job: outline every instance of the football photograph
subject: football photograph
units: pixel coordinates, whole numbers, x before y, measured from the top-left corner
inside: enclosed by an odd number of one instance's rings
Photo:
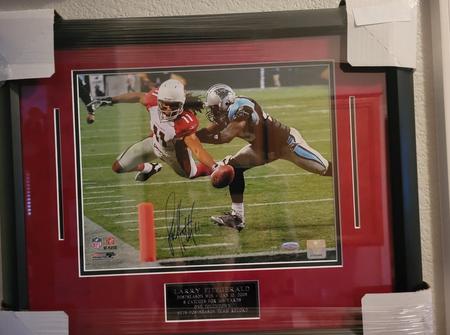
[[[305,62],[301,63],[251,64],[232,66],[150,69],[73,70],[73,86],[78,198],[78,238],[81,275],[197,271],[221,269],[337,266],[341,264],[340,226],[335,171],[334,62]]]

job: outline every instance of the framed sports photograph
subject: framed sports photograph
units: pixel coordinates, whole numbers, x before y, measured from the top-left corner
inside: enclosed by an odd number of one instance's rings
[[[94,70],[73,72],[78,146],[80,239],[80,270],[83,275],[132,272],[160,272],[222,269],[341,265],[339,211],[332,172],[335,139],[334,130],[334,62],[318,62],[253,64],[229,66],[161,69]],[[194,155],[191,150],[179,146],[186,131],[178,127],[190,127],[194,122],[192,133],[205,142],[203,146],[215,161],[234,168],[234,179],[230,187],[216,188],[211,184],[211,171],[186,173],[180,165],[189,164]],[[232,139],[212,142],[201,133],[210,125],[218,124],[206,106],[211,96],[217,97],[214,87],[232,94],[230,106],[237,106],[233,118],[240,118],[249,134],[239,134]],[[149,111],[158,99],[151,99],[165,83],[172,83],[189,88],[186,106],[195,98],[200,103],[197,112],[188,109],[170,121],[156,114],[149,117]],[[154,238],[139,240],[139,224],[138,205],[148,203],[153,206]],[[140,253],[143,244],[156,245],[156,255],[150,262],[142,261]],[[245,193],[241,214],[233,214],[234,192]],[[238,104],[249,104],[249,116],[238,116]],[[144,173],[137,166],[146,163],[152,166],[144,181],[138,180]],[[84,105],[82,97],[83,90],[88,91],[92,99]],[[233,190],[239,177],[246,189]],[[215,136],[222,134],[231,127],[226,125]],[[168,141],[173,141],[176,150],[170,151]],[[175,132],[175,140],[170,140],[170,132]],[[193,162],[193,171],[200,164]]]
[[[66,310],[72,334],[252,333],[348,329],[357,333],[361,330],[360,299],[367,293],[411,291],[421,284],[416,182],[412,79],[410,70],[390,68],[353,68],[345,62],[345,9],[163,18],[57,21],[55,28],[55,74],[50,78],[11,84],[13,131],[23,178],[21,234],[18,247],[27,257],[17,261],[27,270],[20,279],[20,291],[27,292],[20,305],[31,310]],[[215,22],[214,29],[200,25],[204,21]]]

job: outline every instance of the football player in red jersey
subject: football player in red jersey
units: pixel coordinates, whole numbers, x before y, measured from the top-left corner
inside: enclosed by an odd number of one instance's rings
[[[132,92],[113,97],[94,100],[96,107],[118,103],[140,103],[145,106],[150,116],[150,135],[144,139],[130,146],[118,156],[111,169],[117,173],[137,171],[136,181],[143,182],[162,169],[161,164],[152,162],[158,158],[168,164],[179,176],[187,178],[194,178],[211,174],[217,165],[213,158],[203,147],[196,135],[196,131],[199,123],[194,111],[202,108],[203,104],[200,100],[186,101],[184,86],[179,80],[169,79],[162,83],[159,88],[155,88],[147,93],[139,92]],[[197,158],[200,163],[194,161],[192,154]]]
[[[196,133],[201,142],[217,144],[226,143],[237,137],[246,140],[249,144],[245,146],[234,155],[226,158],[223,163],[233,166],[235,173],[234,179],[229,185],[229,190],[232,202],[231,211],[219,216],[212,216],[211,220],[218,225],[231,227],[240,231],[245,227],[244,204],[244,196],[245,182],[243,173],[250,168],[263,165],[278,159],[287,160],[306,170],[319,175],[332,176],[332,164],[318,152],[309,146],[298,131],[294,128],[285,125],[265,113],[260,105],[254,99],[236,96],[235,92],[226,84],[215,84],[207,90],[206,104],[209,109],[207,113],[208,119],[212,122],[210,126],[201,129]]]

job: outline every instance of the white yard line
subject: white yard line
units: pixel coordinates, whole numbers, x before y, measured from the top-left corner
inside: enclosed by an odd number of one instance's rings
[[[310,199],[304,200],[284,201],[267,203],[260,203],[248,204],[245,206],[250,207],[255,207],[269,205],[277,205],[292,204],[307,203],[326,202],[330,201],[334,201],[334,199],[332,198],[326,198],[322,199]]]
[[[109,142],[102,141],[98,141],[91,143],[92,142],[86,143],[82,143],[81,148],[82,146],[83,151],[89,150],[89,148],[95,148],[97,149],[106,146],[111,147],[109,146],[117,147],[118,149],[118,153],[120,153],[120,150],[124,149],[129,145],[125,145],[122,149],[122,145],[117,140],[113,142],[109,141]],[[129,141],[130,145],[138,141]],[[128,143],[128,141],[125,142]]]
[[[199,237],[210,237],[214,235],[211,234],[194,234],[193,236],[194,238]],[[163,236],[161,237],[157,237],[156,240],[167,240],[168,236]]]
[[[271,109],[280,108],[299,108],[299,105],[294,105],[286,104],[284,105],[274,105],[264,106],[265,109],[269,109],[273,108]]]
[[[306,142],[310,143],[325,142],[331,142],[331,139],[329,138],[325,138],[327,139],[323,139],[309,140]],[[320,152],[323,154],[326,152]]]
[[[311,199],[299,200],[285,201],[275,202],[253,203],[247,204],[244,206],[250,207],[267,206],[276,205],[295,204],[310,203],[323,202],[334,201],[334,198],[325,198],[321,199]],[[216,209],[225,208],[229,208],[229,205],[218,205],[220,206],[199,207],[195,207],[193,211],[202,210]],[[93,209],[96,210],[108,210],[132,208],[135,208],[135,206],[126,206],[124,207],[115,207],[109,208]],[[104,214],[104,216],[115,216],[131,214],[136,214],[136,211],[131,213]],[[189,207],[185,208],[181,208],[177,210],[181,211],[191,211],[193,207]],[[155,210],[154,213],[163,213],[168,211],[164,209],[165,210]]]
[[[114,224],[129,223],[135,223],[137,222],[137,218],[132,220],[115,221],[113,222]],[[154,218],[154,221],[160,221],[164,220],[168,219],[166,220],[170,220],[173,218],[171,217],[161,217],[157,218]]]
[[[170,228],[166,226],[161,226],[163,227],[156,227],[153,229],[158,230],[167,230]],[[126,230],[130,231],[137,231],[140,229],[138,228],[130,228]],[[136,222],[135,220],[134,222]]]
[[[115,134],[111,135],[112,134],[108,134],[108,135],[101,136],[103,135],[88,136],[84,136],[82,137],[82,141],[95,140],[97,140],[105,138],[116,138]],[[127,133],[125,136],[122,132],[121,137],[122,138],[130,137],[132,141],[133,140],[134,140],[136,136],[132,133]],[[136,128],[136,125],[132,125],[130,126]]]
[[[230,243],[217,243],[215,244],[207,244],[188,246],[184,246],[183,249],[187,249],[202,248],[217,247],[230,246],[234,244]],[[174,246],[173,249],[178,249],[183,248],[180,246]],[[170,248],[161,248],[164,250],[173,250]]]
[[[130,220],[115,221],[111,223],[117,224],[128,223],[137,223],[138,221],[137,217],[136,219]],[[172,217],[157,217],[159,218],[154,218],[154,222],[155,221],[172,220]],[[137,214],[137,213],[138,212],[134,213]]]
[[[209,237],[214,236],[211,234],[194,234],[194,237]],[[166,230],[170,229],[170,227],[164,226],[160,227],[155,227],[155,230]],[[139,231],[139,228],[129,228],[126,230],[131,231]],[[167,239],[167,236],[162,236],[164,237],[158,237],[155,239],[160,240]]]
[[[113,152],[115,153],[102,153],[88,154],[84,154],[81,156],[85,157],[89,157],[102,156],[116,156],[120,153],[116,152]]]
[[[178,184],[198,182],[210,182],[209,178],[203,178],[201,179],[193,179],[195,180],[189,179],[176,181],[156,182],[144,183],[122,184],[115,185],[93,186],[89,186],[84,189],[88,189],[87,190],[103,188],[108,188],[131,187],[138,186],[153,185],[157,185]],[[245,179],[254,179],[278,177],[288,177],[304,175],[313,175],[309,172],[302,172],[300,173],[276,174],[272,174],[260,176],[245,176]]]
[[[121,195],[106,195],[106,196],[102,194],[101,196],[88,197],[84,197],[83,200],[90,200],[99,199],[114,198],[118,198],[123,196]],[[98,192],[101,193],[103,192]]]
[[[299,110],[295,113],[304,114],[310,114],[319,113],[323,114],[331,112],[327,109],[309,109],[301,111],[302,106],[296,105],[273,105],[271,106],[266,106],[263,108],[267,110],[274,109],[290,109],[295,108]],[[286,114],[284,113],[277,113],[277,115],[279,114]],[[276,116],[274,117],[278,119],[278,117]],[[304,106],[302,107],[306,107],[308,106]]]
[[[85,192],[82,193],[90,195],[95,194],[105,194],[112,193],[115,191],[113,190],[104,190],[106,191],[102,191],[92,192],[91,191]]]
[[[136,223],[138,222],[137,218],[132,220],[115,221],[112,223],[116,224],[129,223]]]
[[[136,209],[137,208],[136,204],[135,206],[125,206],[117,207],[99,208],[93,209],[91,210],[98,211],[109,210],[107,211],[118,209],[125,209],[132,208]],[[137,214],[137,211],[135,211],[131,213],[124,213],[108,214],[104,214],[104,216],[118,216],[127,214]]]
[[[83,167],[83,170],[96,170],[103,169],[101,170],[107,169],[111,171],[111,174],[113,174],[112,168],[109,164],[108,166],[104,166],[92,167]]]
[[[95,133],[103,132],[107,132],[109,133],[115,131],[124,131],[126,128],[126,132],[128,132],[128,133],[140,131],[144,129],[144,130],[149,129],[149,125],[147,124],[141,127],[137,126],[138,127],[127,127],[113,128],[109,128],[95,129]]]
[[[83,157],[87,157],[106,156],[114,156],[114,157],[118,156],[119,152],[114,152],[112,153],[101,153],[87,154],[83,154]],[[240,144],[222,144],[220,148],[225,148],[223,147],[230,148],[241,148],[246,145],[247,145],[247,143],[244,143]],[[306,141],[309,143],[326,142],[327,142],[331,140],[328,138],[323,138],[325,139],[320,139],[310,140]],[[203,145],[207,148],[213,148],[217,146],[218,145],[209,144],[205,144]],[[107,167],[99,167],[102,168],[107,168],[111,169],[111,165]],[[82,168],[85,169],[92,169],[90,168]]]
[[[129,199],[127,200],[117,200],[101,202],[89,202],[84,204],[87,205],[96,205],[103,204],[120,203],[130,202],[134,202],[137,201],[133,199]],[[100,210],[104,208],[101,208],[97,210]],[[116,207],[119,208],[121,207]]]
[[[103,216],[108,217],[113,217],[127,215],[137,215],[137,211],[133,211],[135,212],[123,213],[106,214],[103,214]],[[126,206],[128,207],[124,207],[127,208],[136,208],[136,206]],[[122,208],[124,208],[123,206]]]

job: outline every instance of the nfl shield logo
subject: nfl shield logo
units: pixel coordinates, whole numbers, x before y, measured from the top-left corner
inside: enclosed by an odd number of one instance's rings
[[[102,246],[102,239],[99,237],[95,237],[92,239],[91,246],[95,249],[100,249]]]

